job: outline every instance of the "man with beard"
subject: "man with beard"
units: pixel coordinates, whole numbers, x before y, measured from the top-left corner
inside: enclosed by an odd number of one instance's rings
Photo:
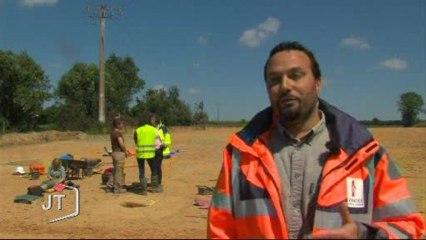
[[[224,151],[223,164],[209,211],[208,238],[350,238],[419,238],[424,231],[424,223],[411,198],[405,180],[401,176],[385,150],[369,132],[352,117],[319,98],[322,83],[320,67],[313,53],[298,42],[282,42],[272,49],[264,68],[264,76],[271,106],[258,113],[243,130],[233,135]]]

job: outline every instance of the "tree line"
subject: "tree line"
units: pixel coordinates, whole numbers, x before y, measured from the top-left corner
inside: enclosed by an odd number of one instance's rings
[[[426,126],[426,120],[420,120],[418,115],[422,113],[426,115],[426,109],[422,109],[424,104],[422,96],[414,92],[408,92],[400,95],[400,97],[397,103],[399,112],[401,113],[401,120],[381,120],[377,118],[373,118],[372,120],[364,120],[359,122],[370,127],[375,127],[392,126],[390,127],[399,126],[409,127],[411,126],[418,125],[423,127]]]
[[[140,95],[145,86],[145,80],[138,76],[139,69],[130,56],[122,57],[113,54],[105,61],[105,90],[106,124],[99,124],[97,119],[98,115],[98,96],[99,70],[97,65],[80,62],[75,63],[70,70],[63,74],[56,88],[53,89],[49,79],[42,67],[24,51],[19,53],[0,50],[0,132],[13,131],[20,132],[41,129],[76,130],[86,131],[95,130],[104,130],[109,128],[109,121],[118,116],[135,126],[145,121],[150,114],[155,113],[165,124],[173,126],[205,125],[208,121],[208,116],[204,109],[203,101],[197,103],[192,107],[180,98],[180,92],[178,86],[173,86],[168,89],[147,89],[144,95]],[[396,121],[391,123],[406,126],[412,126],[419,122],[418,113],[426,113],[422,107],[424,103],[421,95],[414,92],[402,93],[397,103],[398,109],[401,113],[401,121]],[[376,118],[366,124],[379,125],[384,124]],[[44,108],[44,104],[48,101],[54,102],[51,106]],[[133,101],[134,105],[130,106]]]
[[[109,128],[109,121],[118,116],[134,125],[142,124],[150,114],[155,113],[162,121],[171,126],[180,125],[186,126],[197,124],[205,124],[208,120],[208,116],[204,109],[203,101],[197,103],[192,107],[180,98],[180,91],[177,86],[173,86],[168,89],[149,89],[142,95],[145,85],[145,80],[138,76],[139,70],[131,56],[121,57],[113,54],[105,61],[105,94],[106,124],[98,124],[98,98],[99,70],[97,65],[80,62],[75,63],[70,70],[63,74],[58,83],[57,87],[53,88],[48,77],[42,67],[24,51],[19,53],[0,50],[0,124],[2,132],[11,131],[21,132],[46,128],[61,130],[73,130],[88,131],[92,129],[104,129]],[[43,107],[49,100],[52,104],[45,108]]]

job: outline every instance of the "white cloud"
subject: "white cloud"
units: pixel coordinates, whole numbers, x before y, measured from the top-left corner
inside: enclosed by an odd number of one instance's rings
[[[279,20],[273,17],[268,17],[266,20],[254,28],[244,31],[242,35],[239,40],[241,44],[242,44],[249,47],[257,47],[263,42],[273,36],[277,33],[279,29],[281,24]]]
[[[201,92],[199,91],[201,90],[193,88],[189,88],[188,91],[188,95],[193,96],[197,95]]]
[[[21,0],[21,4],[25,6],[30,7],[42,5],[54,5],[59,1],[57,0]]]
[[[408,66],[408,62],[402,59],[396,58],[392,58],[383,61],[379,63],[380,66],[386,68],[393,70],[403,70],[407,68]]]
[[[206,36],[199,36],[197,42],[201,45],[208,45],[209,41],[209,37],[208,35]]]
[[[360,37],[355,36],[351,36],[341,40],[340,45],[342,47],[353,48],[361,50],[365,50],[370,48],[371,47],[369,43],[364,39]]]

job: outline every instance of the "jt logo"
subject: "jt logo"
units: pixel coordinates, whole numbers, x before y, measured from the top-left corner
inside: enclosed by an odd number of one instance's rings
[[[63,195],[58,195],[54,194],[53,197],[56,198],[57,198],[58,204],[58,210],[62,210],[62,198],[64,198],[67,196]],[[53,195],[49,194],[48,201],[48,206],[42,205],[43,210],[47,211],[48,209],[49,211],[52,207],[52,196]]]
[[[76,194],[75,207],[75,212],[72,213],[49,221],[49,223],[53,223],[58,221],[63,220],[74,217],[78,216],[80,212],[80,204],[79,189],[74,187],[66,186],[66,188],[74,190]],[[53,196],[49,194],[48,200],[48,204],[46,207],[43,203],[42,208],[42,209],[46,211],[50,210],[52,207],[52,197],[57,199],[58,205],[58,210],[62,210],[62,199],[67,197],[65,196],[67,195],[60,195],[54,194]]]

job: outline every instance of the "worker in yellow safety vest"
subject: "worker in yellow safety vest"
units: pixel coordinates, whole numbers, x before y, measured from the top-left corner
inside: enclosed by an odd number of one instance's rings
[[[166,159],[170,158],[171,156],[171,152],[170,148],[172,143],[171,135],[169,130],[166,125],[161,122],[163,121],[160,121],[160,123],[157,128],[158,130],[159,135],[164,146],[163,154],[163,158]]]
[[[170,158],[171,154],[170,150],[171,142],[171,137],[169,132],[165,124],[163,124],[160,120],[160,122],[157,127],[158,133],[159,136],[162,143],[160,148],[156,150],[156,161],[158,169],[159,177],[159,189],[157,189],[161,192],[163,191],[162,178],[162,162],[164,158]]]
[[[147,180],[145,177],[145,160],[147,160],[149,165],[151,169],[151,184],[158,182],[158,173],[156,165],[154,159],[155,157],[156,143],[158,136],[158,130],[154,126],[147,123],[147,120],[144,125],[139,127],[135,130],[134,137],[134,141],[137,147],[137,160],[139,171],[139,178],[141,186],[141,194],[146,195],[147,193]],[[150,120],[155,119],[155,115],[151,115]]]

